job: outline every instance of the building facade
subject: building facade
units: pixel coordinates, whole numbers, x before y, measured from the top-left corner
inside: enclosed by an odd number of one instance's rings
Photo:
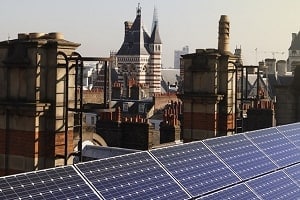
[[[118,80],[122,85],[122,96],[126,98],[130,97],[129,88],[134,85],[138,85],[148,87],[150,96],[161,93],[161,66],[162,44],[161,39],[159,33],[158,21],[155,17],[153,23],[153,28],[150,36],[142,24],[141,8],[139,5],[137,8],[136,17],[133,23],[128,21],[125,22],[125,34],[123,43],[116,55],[118,66]]]

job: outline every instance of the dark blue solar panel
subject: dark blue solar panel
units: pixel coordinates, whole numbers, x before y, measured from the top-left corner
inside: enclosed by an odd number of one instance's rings
[[[299,186],[300,184],[300,164],[296,164],[298,165],[294,165],[290,167],[285,168],[284,171],[294,180],[298,183]]]
[[[76,164],[76,166],[89,181],[102,195],[106,199],[180,199],[188,199],[189,195],[183,190],[149,154],[148,152],[140,152],[131,154],[84,163]]]
[[[221,200],[219,199],[226,200],[239,200],[243,199],[248,200],[254,200],[259,199],[246,185],[242,183],[219,191],[213,193],[196,199],[203,200]]]
[[[201,142],[195,142],[186,144],[163,148],[150,151],[171,173],[191,194],[195,197],[220,188],[230,185],[239,181],[238,177],[223,163]]]
[[[298,199],[300,196],[300,189],[293,180],[292,180],[282,171],[278,171],[271,173],[246,182],[247,185],[251,188],[252,188],[255,193],[264,199],[276,200],[277,199]]]
[[[275,127],[283,134],[293,143],[299,148],[300,148],[300,123],[295,123],[291,124]]]
[[[290,165],[296,163],[300,161],[300,152],[298,148],[292,143],[282,134],[275,128],[272,128],[268,129],[264,129],[246,133],[244,134],[248,137],[268,156],[280,167],[282,167]]]
[[[68,167],[63,167],[20,174],[11,176],[3,177],[0,178],[0,199],[42,199],[99,199],[99,195],[97,196],[93,191],[87,184],[78,174],[72,166],[66,166]]]
[[[249,140],[242,134],[237,134],[232,136],[209,139],[203,142],[208,145],[212,150],[216,152],[219,157],[227,164],[244,180],[272,171],[277,168],[275,164],[263,153]]]

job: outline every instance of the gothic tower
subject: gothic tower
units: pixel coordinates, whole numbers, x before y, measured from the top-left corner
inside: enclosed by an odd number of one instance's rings
[[[148,96],[151,96],[161,92],[161,88],[160,84],[161,78],[161,58],[162,44],[159,33],[158,22],[157,17],[153,17],[153,29],[150,36],[146,30],[142,23],[141,12],[141,7],[138,5],[136,13],[136,17],[133,23],[127,21],[123,24],[125,24],[125,31],[123,44],[119,50],[116,55],[118,64],[118,80],[122,85],[122,97],[130,98],[130,89],[133,85],[137,85],[144,88],[148,88]]]

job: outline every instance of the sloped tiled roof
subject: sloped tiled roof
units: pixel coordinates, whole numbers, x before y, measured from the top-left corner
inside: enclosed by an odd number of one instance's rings
[[[158,23],[156,22],[153,29],[151,36],[150,42],[154,44],[162,44],[161,39],[159,33]]]
[[[137,13],[135,20],[125,36],[124,41],[120,49],[117,53],[117,55],[149,55],[148,43],[150,37],[143,27],[141,17],[141,11],[139,7]]]
[[[127,27],[129,29],[126,29],[125,34],[124,41],[121,47],[117,53],[117,55],[147,55],[151,54],[150,48],[149,44],[161,44],[161,39],[159,33],[158,22],[156,21],[150,37],[142,23],[141,14],[141,9],[142,8],[138,7],[136,17],[132,25]]]

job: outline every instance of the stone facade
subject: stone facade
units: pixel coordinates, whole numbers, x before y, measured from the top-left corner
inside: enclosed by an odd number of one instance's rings
[[[58,57],[59,50],[69,56],[80,45],[63,39],[63,35],[59,33],[31,33],[29,34],[18,34],[18,39],[0,42],[0,84],[3,88],[0,92],[0,139],[1,143],[0,154],[0,175],[7,175],[12,173],[29,171],[57,166],[64,163],[62,159],[57,159],[65,155],[65,145],[69,153],[73,151],[73,130],[69,129],[67,138],[65,138],[64,129],[65,120],[68,120],[69,124],[73,124],[73,117],[64,118],[65,100],[65,90],[66,69],[59,67],[58,63],[64,62],[63,59]],[[69,90],[69,97],[74,99],[74,91]],[[70,76],[69,81],[74,83],[74,76]],[[69,101],[70,107],[73,102]],[[68,144],[64,144],[66,140]]]
[[[236,93],[235,64],[238,58],[229,51],[229,21],[228,17],[222,15],[219,22],[219,34],[218,49],[200,49],[196,50],[196,53],[184,55],[183,58],[184,73],[183,86],[183,92],[180,96],[184,104],[183,117],[183,139],[185,143],[193,140],[201,140],[206,138],[220,136],[234,133],[236,106],[235,98]]]

